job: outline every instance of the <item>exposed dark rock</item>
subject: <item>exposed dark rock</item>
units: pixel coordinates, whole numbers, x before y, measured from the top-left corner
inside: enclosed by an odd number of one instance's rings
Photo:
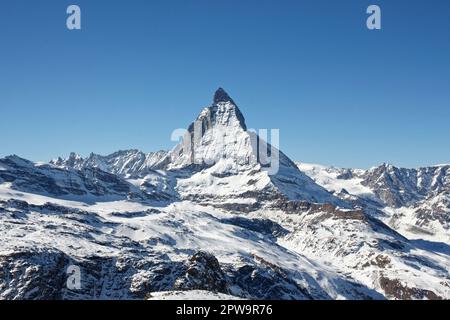
[[[223,219],[222,218],[220,222],[234,225],[269,236],[280,237],[285,236],[288,232],[286,229],[271,220],[267,219],[249,219],[242,217],[232,217],[234,218]]]
[[[233,100],[231,98],[225,91],[223,88],[218,88],[215,93],[214,95],[213,102],[215,104],[222,102],[230,102],[234,104],[235,104]]]
[[[246,293],[247,297],[251,297],[266,300],[281,300],[304,299],[308,300],[313,298],[310,294],[307,289],[302,287],[290,278],[283,269],[273,264],[258,256],[254,255],[254,257],[256,264],[247,264],[231,272],[228,272],[231,281],[233,285],[238,287],[240,291]]]
[[[322,217],[324,219],[330,218],[339,219],[347,219],[354,220],[367,221],[367,217],[363,210],[359,209],[355,210],[343,210],[331,204],[319,204],[302,201],[296,201],[278,200],[274,204],[270,206],[274,209],[278,209],[283,211],[288,214],[304,214],[325,213]]]
[[[423,289],[413,288],[407,286],[402,284],[399,280],[395,279],[391,279],[384,277],[380,277],[379,283],[381,287],[387,295],[396,299],[405,300],[419,299],[438,300],[442,300],[442,297],[438,296],[432,291]]]
[[[176,281],[174,288],[177,290],[204,290],[223,293],[228,293],[227,283],[224,274],[216,257],[210,253],[199,251],[191,257],[188,263],[186,273]]]
[[[19,251],[6,255],[0,255],[0,291],[4,299],[15,300],[47,300],[62,299],[62,289],[66,280],[65,275],[65,267],[69,261],[68,257],[59,251],[36,250],[34,251]]]
[[[413,205],[418,202],[426,199],[431,196],[450,189],[450,166],[439,166],[415,169],[398,168],[389,164],[384,164],[376,168],[367,171],[361,176],[363,185],[369,187],[373,190],[377,197],[383,201],[385,205],[392,207],[400,207],[408,205]]]

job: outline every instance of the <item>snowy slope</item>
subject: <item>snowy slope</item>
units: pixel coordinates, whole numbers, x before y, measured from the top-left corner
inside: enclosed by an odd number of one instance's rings
[[[152,293],[148,298],[148,300],[184,300],[182,301],[191,300],[242,300],[234,296],[202,290],[191,290],[189,291],[174,291],[160,292]]]
[[[256,201],[262,205],[264,201],[274,197],[285,197],[292,200],[301,200],[346,206],[345,202],[332,195],[297,168],[294,162],[281,152],[265,142],[252,132],[247,131],[244,117],[235,103],[223,89],[219,88],[215,94],[212,105],[203,109],[197,118],[188,128],[181,142],[172,151],[145,154],[135,150],[121,151],[104,157],[92,154],[88,159],[83,159],[73,153],[66,159],[58,159],[51,162],[57,167],[79,169],[94,167],[123,177],[144,190],[165,190],[166,195],[176,198],[212,202],[221,204],[233,198],[238,205],[244,199],[250,202]],[[275,172],[271,170],[272,161],[277,164]]]
[[[376,207],[377,216],[396,230],[408,237],[416,239],[420,238],[442,242],[450,243],[450,165],[444,165],[415,169],[404,169],[385,164],[368,170],[354,169],[343,169],[311,164],[297,163],[298,167],[308,175],[317,183],[336,195],[348,201],[352,201],[370,212]]]
[[[177,281],[185,272],[190,257],[200,250],[206,250],[217,258],[226,280],[226,292],[243,298],[316,299],[343,297],[382,297],[372,290],[359,286],[349,279],[336,273],[330,268],[309,260],[302,255],[285,249],[274,242],[274,237],[262,230],[258,232],[233,225],[229,220],[233,216],[215,209],[184,203],[174,204],[164,208],[148,208],[141,212],[118,211],[105,211],[99,206],[96,213],[73,208],[48,204],[34,205],[16,200],[0,202],[2,210],[0,266],[10,275],[18,269],[28,269],[18,289],[5,282],[7,276],[0,284],[0,298],[26,298],[35,283],[27,281],[41,275],[41,268],[29,269],[32,265],[51,267],[50,273],[58,271],[58,278],[63,280],[65,268],[72,263],[81,266],[84,274],[81,292],[68,290],[63,283],[52,288],[59,298],[98,298],[141,298],[154,291],[164,291],[176,289]],[[46,259],[57,259],[62,266],[58,268],[47,265]],[[161,268],[170,270],[163,274],[159,273]],[[251,280],[256,276],[260,277],[258,281]],[[102,270],[99,275],[97,267]],[[23,256],[28,258],[14,259]],[[97,289],[92,288],[101,284]],[[354,296],[348,294],[353,291]]]
[[[74,153],[65,159],[57,159],[48,164],[36,164],[13,155],[0,160],[0,299],[176,299],[180,298],[307,299],[450,299],[450,241],[448,237],[449,197],[448,165],[419,169],[401,169],[386,165],[368,170],[342,169],[295,163],[279,150],[273,149],[270,155],[279,161],[279,170],[272,171],[265,155],[257,151],[272,148],[262,140],[255,144],[255,134],[247,131],[244,117],[236,104],[222,88],[215,93],[212,105],[204,109],[185,133],[183,140],[172,150],[146,154],[136,150],[120,151],[107,156],[91,154],[86,160]],[[66,284],[68,266],[81,268],[81,289],[69,289]]]
[[[125,199],[130,196],[134,196],[143,199],[149,199],[152,197],[143,193],[137,188],[115,175],[100,170],[96,168],[83,168],[82,170],[64,169],[59,168],[46,164],[36,164],[16,156],[10,156],[0,160],[0,166],[3,168],[0,171],[0,182],[7,184],[15,190],[56,197],[63,199],[76,199],[91,202],[97,200]]]
[[[64,270],[71,264],[80,265],[86,277],[80,292],[68,290],[63,283],[52,287],[57,298],[103,298],[107,299],[142,298],[155,291],[170,291],[175,289],[189,266],[190,257],[200,251],[207,251],[218,259],[226,286],[225,293],[244,298],[309,299],[426,298],[447,297],[446,286],[449,282],[449,252],[444,246],[440,252],[427,251],[423,244],[408,241],[374,220],[369,220],[360,213],[340,211],[329,211],[332,206],[303,211],[263,210],[241,215],[240,219],[226,211],[187,202],[175,203],[165,207],[136,206],[131,203],[101,203],[87,207],[82,203],[60,200],[58,205],[42,204],[42,199],[25,196],[28,202],[18,200],[0,201],[2,248],[0,255],[0,266],[8,273],[21,268],[29,270],[14,287],[18,286],[20,290],[9,290],[11,283],[0,283],[0,298],[39,298],[28,291],[35,286],[41,288],[42,284],[32,282],[42,277],[44,271],[52,274],[58,271],[57,279],[64,279]],[[184,289],[205,289],[206,283],[198,286],[180,286]],[[40,268],[28,269],[33,266],[44,266],[51,269],[45,271]],[[48,265],[48,258],[61,267]]]

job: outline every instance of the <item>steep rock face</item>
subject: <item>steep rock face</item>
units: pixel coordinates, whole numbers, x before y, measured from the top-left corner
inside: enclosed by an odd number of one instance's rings
[[[450,191],[444,191],[408,207],[403,207],[387,210],[389,214],[389,225],[399,230],[403,230],[408,234],[416,238],[420,237],[448,243],[450,242]]]
[[[298,282],[292,280],[286,271],[275,264],[271,263],[256,255],[253,255],[254,263],[241,266],[229,273],[231,282],[233,284],[231,292],[239,293],[245,297],[258,296],[258,299],[269,300],[309,300],[314,299],[314,294],[320,294],[316,292],[312,293],[307,285],[305,286]],[[320,292],[324,295],[323,298],[326,298],[326,292]]]
[[[450,226],[450,190],[448,190],[440,193],[435,196],[431,197],[415,206],[416,216],[418,220],[417,225],[420,226],[425,226],[434,221],[436,221],[446,228],[447,230]]]
[[[190,258],[186,273],[175,282],[175,290],[203,290],[222,293],[228,293],[227,283],[224,274],[216,257],[208,252],[200,251],[195,254]]]
[[[177,189],[182,198],[197,201],[218,202],[222,203],[227,202],[236,203],[235,198],[245,202],[261,201],[264,194],[272,198],[276,195],[290,199],[300,199],[313,202],[332,203],[345,206],[344,202],[333,196],[300,171],[288,157],[254,133],[246,130],[246,124],[241,112],[234,101],[221,88],[216,92],[212,106],[205,108],[186,132],[182,142],[170,152],[171,163],[167,166],[171,170],[177,170],[191,168],[193,175],[178,180]],[[259,194],[259,198],[255,198],[255,194]]]
[[[0,266],[3,274],[0,280],[0,300],[47,300],[51,299],[58,300],[64,299],[68,300],[91,299],[143,299],[152,290],[158,291],[173,290],[174,279],[183,271],[183,265],[177,262],[165,260],[163,256],[153,255],[148,251],[149,257],[145,256],[143,251],[141,256],[124,250],[115,256],[90,255],[83,257],[70,256],[56,249],[50,248],[24,248],[17,248],[15,252],[0,252]],[[68,271],[71,266],[79,267],[80,288],[72,288],[68,286],[69,275]]]
[[[205,108],[190,126],[184,136],[183,140],[170,154],[172,160],[169,166],[170,169],[174,169],[190,167],[197,169],[206,168],[216,163],[221,159],[232,159],[240,166],[250,166],[255,164],[257,159],[251,147],[251,137],[246,133],[245,124],[238,108],[229,101],[225,102],[222,101],[214,104],[210,107]]]
[[[66,280],[64,267],[66,266],[69,260],[67,256],[62,253],[55,250],[35,249],[36,250],[24,251],[17,250],[8,254],[0,254],[0,299],[15,300],[34,300],[51,299],[55,300],[63,298],[61,290]]]
[[[391,165],[383,165],[378,167],[370,169],[360,176],[363,178],[362,185],[367,186],[372,189],[379,198],[390,207],[399,207],[412,205],[431,196],[450,189],[450,165],[439,166],[416,169],[410,169],[398,168]]]
[[[450,165],[444,165],[414,169],[397,168],[391,165],[384,165],[369,170],[362,176],[364,179],[362,183],[372,189],[375,195],[387,206],[393,208],[388,210],[389,220],[390,225],[409,234],[414,237],[423,236],[428,238],[446,242],[450,241],[450,209],[449,205],[450,201]]]
[[[308,174],[314,181],[343,199],[381,219],[395,229],[408,236],[414,238],[424,237],[432,240],[446,242],[450,241],[450,211],[449,207],[450,199],[449,193],[450,187],[450,165],[444,165],[415,169],[406,169],[384,164],[368,170],[352,169],[344,169],[299,163],[299,168]]]
[[[270,212],[264,212],[262,216],[266,218],[270,216],[273,220],[289,231],[286,235],[279,239],[279,243],[292,250],[306,255],[317,261],[328,261],[338,272],[351,273],[353,278],[369,288],[377,288],[386,297],[392,299],[438,299],[447,297],[450,284],[450,276],[448,268],[442,267],[450,263],[448,246],[444,245],[440,248],[437,244],[434,250],[439,250],[442,254],[432,254],[426,251],[435,245],[408,240],[377,219],[365,214],[362,210],[352,211],[343,211],[328,205],[323,206],[298,203],[292,203],[287,207]]]
[[[146,212],[126,212],[112,214],[101,209],[96,213],[73,208],[48,204],[38,205],[16,200],[0,201],[0,232],[2,244],[0,251],[0,299],[142,299],[154,292],[191,289],[196,287],[216,291],[229,292],[238,297],[258,299],[324,299],[341,295],[349,298],[380,297],[379,294],[337,274],[331,270],[278,246],[272,237],[264,237],[260,228],[256,231],[222,222],[223,212],[205,208],[209,213],[202,212],[202,207],[181,204]],[[80,268],[81,289],[74,289],[67,286],[67,267],[74,265]],[[206,254],[200,250],[206,247],[212,254]]]
[[[96,168],[133,180],[141,189],[163,191],[166,196],[217,205],[250,203],[257,201],[262,203],[275,197],[283,197],[294,200],[301,200],[347,206],[345,202],[331,194],[298,169],[294,162],[276,148],[266,142],[253,132],[248,131],[243,115],[235,103],[223,89],[219,87],[214,96],[212,105],[203,109],[197,118],[184,133],[182,141],[171,151],[145,154],[136,150],[122,151],[106,156],[91,155],[87,160],[73,154],[67,159],[59,159],[52,162],[56,166],[66,168]]]
[[[241,111],[222,88],[215,93],[212,105],[204,109],[184,134],[184,140],[171,151],[145,154],[136,150],[120,151],[108,156],[91,155],[85,159],[74,154],[46,165],[33,163],[15,156],[0,159],[0,299],[139,299],[156,296],[161,292],[196,289],[229,293],[234,297],[264,299],[435,299],[450,297],[449,239],[439,243],[422,239],[423,234],[433,232],[447,234],[449,219],[448,166],[414,169],[399,169],[386,165],[368,170],[345,169],[300,165],[300,169],[286,156],[248,131]],[[77,265],[81,271],[81,289],[71,290],[66,284],[68,265]],[[410,240],[403,236],[406,224],[420,230],[420,239]],[[279,165],[274,172],[268,158],[275,159]]]

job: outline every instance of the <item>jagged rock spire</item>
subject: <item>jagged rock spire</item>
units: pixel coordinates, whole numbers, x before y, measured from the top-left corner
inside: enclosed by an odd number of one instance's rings
[[[214,95],[214,101],[213,99],[214,104],[216,104],[222,102],[230,102],[235,105],[234,101],[231,98],[223,88],[219,87],[216,91]]]
[[[227,108],[232,109],[232,112],[235,116],[239,122],[241,127],[245,130],[248,130],[245,123],[245,119],[243,115],[232,98],[228,94],[223,88],[219,87],[216,91],[214,95],[213,102],[213,106],[210,107],[214,118],[223,116],[229,112],[222,108],[217,109],[217,105],[220,103],[228,103],[232,104]]]

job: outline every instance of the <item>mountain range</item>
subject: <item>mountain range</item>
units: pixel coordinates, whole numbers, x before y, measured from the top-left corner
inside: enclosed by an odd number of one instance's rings
[[[293,161],[280,150],[247,129],[244,116],[233,100],[219,87],[210,106],[203,109],[188,129],[180,132],[181,141],[171,150],[146,153],[136,150],[119,151],[107,156],[92,154],[85,158],[74,153],[45,163],[35,163],[14,155],[0,159],[0,299],[150,299],[175,295],[253,299],[450,299],[450,164],[416,169],[399,168],[386,164],[368,170],[335,168]],[[67,284],[69,266],[78,266],[81,277],[81,288],[71,288]]]

